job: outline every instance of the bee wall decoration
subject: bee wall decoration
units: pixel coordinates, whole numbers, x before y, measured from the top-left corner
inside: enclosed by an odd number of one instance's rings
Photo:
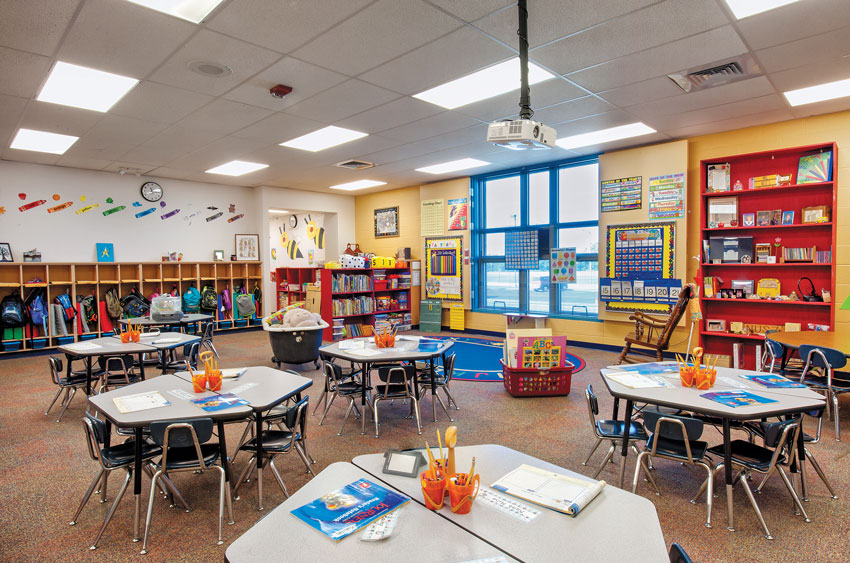
[[[279,227],[280,233],[280,241],[285,253],[290,259],[303,258],[303,255],[298,247],[298,243],[294,239],[290,239],[289,234],[285,231],[285,227]]]
[[[307,234],[309,238],[313,240],[318,250],[324,249],[325,245],[325,231],[323,227],[317,226],[316,222],[312,220],[310,215],[307,216]]]

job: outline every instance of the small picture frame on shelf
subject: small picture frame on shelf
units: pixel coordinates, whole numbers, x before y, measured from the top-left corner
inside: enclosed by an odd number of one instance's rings
[[[780,225],[782,221],[782,210],[770,210],[771,215],[770,222],[771,225]]]
[[[742,292],[743,295],[740,297],[745,297],[750,294],[754,293],[754,280],[731,280],[731,288],[737,292]]]
[[[782,211],[781,225],[792,225],[794,222],[794,210]]]
[[[711,332],[725,332],[726,328],[726,321],[722,319],[706,319],[706,331]]]
[[[831,207],[829,206],[822,205],[820,206],[807,207],[802,209],[802,218],[801,222],[804,224],[809,224],[829,222],[830,218]]]
[[[727,163],[722,164],[711,164],[707,166],[707,186],[709,192],[726,192],[730,191],[730,180],[731,166]]]
[[[758,211],[756,215],[756,220],[757,226],[770,226],[771,217],[772,213],[771,211]]]
[[[708,200],[708,228],[725,227],[732,225],[737,225],[738,211],[738,197],[719,197]]]
[[[742,222],[744,227],[752,227],[756,225],[755,214],[753,213],[745,213],[742,217]]]
[[[0,243],[0,262],[14,262],[13,257],[10,245],[10,243],[5,243]]]
[[[767,263],[768,259],[771,255],[771,243],[755,243],[755,255],[757,263]]]
[[[224,261],[225,259],[224,250],[214,250],[213,253],[213,261]]]

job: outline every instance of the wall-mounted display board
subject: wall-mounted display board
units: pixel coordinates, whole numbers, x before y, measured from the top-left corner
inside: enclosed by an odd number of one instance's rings
[[[505,234],[505,270],[536,269],[539,265],[539,254],[538,231],[534,230],[527,231],[510,231]]]
[[[463,297],[462,286],[462,274],[463,236],[448,236],[446,237],[433,237],[425,239],[425,289],[426,299],[440,299],[444,301],[462,301]]]
[[[649,178],[649,219],[681,218],[685,216],[685,173],[679,173],[653,177]]]
[[[601,208],[601,212],[611,212],[638,209],[642,208],[642,176],[636,176],[602,181],[600,186]]]
[[[606,274],[607,278],[634,280],[674,279],[675,263],[675,222],[655,222],[649,223],[618,225],[608,225],[606,236]],[[643,311],[653,313],[665,313],[670,311],[670,304],[620,300],[606,302],[606,310],[614,312],[624,312]]]
[[[448,199],[449,209],[448,230],[468,230],[468,198],[464,197],[465,198]]]
[[[421,215],[420,219],[421,229],[421,236],[435,236],[444,234],[444,199],[432,199],[430,200],[425,200],[421,202]]]

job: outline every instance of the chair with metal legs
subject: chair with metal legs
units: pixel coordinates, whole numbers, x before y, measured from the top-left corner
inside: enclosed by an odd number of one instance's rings
[[[415,412],[415,417],[418,433],[422,434],[419,404],[414,392],[415,376],[415,365],[399,365],[397,366],[382,366],[378,368],[379,381],[376,386],[372,404],[375,426],[375,437],[379,438],[379,402],[388,399],[406,399],[411,401],[412,408]]]
[[[53,357],[49,357],[49,366],[52,383],[57,386],[56,394],[44,414],[48,415],[56,401],[64,391],[64,396],[60,404],[62,408],[56,421],[58,423],[60,422],[71,401],[79,388],[85,388],[86,384],[86,377],[84,373],[82,376],[74,376],[66,377],[63,373],[63,364],[61,358]]]
[[[222,534],[225,500],[228,508],[229,523],[233,523],[232,509],[230,489],[227,485],[224,468],[216,463],[220,457],[220,447],[218,443],[208,443],[212,436],[214,423],[211,418],[196,418],[176,423],[168,421],[155,421],[150,424],[151,438],[162,450],[162,458],[151,465],[157,470],[153,475],[145,525],[142,554],[147,554],[147,543],[150,531],[156,487],[158,479],[168,477],[169,473],[182,472],[201,472],[214,468],[220,473],[219,490],[219,508],[218,545],[223,544]]]
[[[214,321],[208,321],[203,325],[201,341],[200,342],[200,346],[204,348],[205,350],[213,352],[213,353],[216,358],[220,358],[217,352],[213,343],[213,337]]]
[[[623,422],[616,420],[596,420],[599,413],[598,400],[592,389],[592,385],[587,386],[585,393],[590,421],[597,440],[587,457],[581,465],[586,466],[601,443],[606,440],[610,442],[610,447],[602,463],[593,476],[594,480],[612,459],[617,447],[621,443],[624,429]],[[631,421],[629,431],[629,440],[631,449],[637,454],[638,452],[634,444],[637,441],[647,440],[647,435],[640,423]]]
[[[704,425],[701,420],[689,417],[649,412],[644,412],[644,424],[649,434],[645,448],[638,456],[633,482],[632,493],[636,491],[641,471],[643,471],[659,496],[660,492],[649,469],[644,463],[644,458],[663,458],[702,467],[707,471],[706,485],[708,489],[706,527],[711,527],[711,517],[714,473],[711,465],[705,461],[708,444],[699,440],[703,432]],[[695,503],[698,493],[691,502]]]
[[[780,343],[770,339],[769,334],[777,331],[769,331],[766,335],[764,347],[764,351],[762,355],[762,371],[766,371],[770,373],[778,373],[786,377],[793,378],[798,378],[802,372],[804,365],[800,359],[787,359],[786,356],[787,352],[784,346]],[[786,358],[786,367],[782,370],[782,364],[783,358]]]
[[[102,358],[103,371],[100,377],[98,389],[98,393],[103,393],[112,389],[138,382],[138,376],[133,370],[133,358],[130,356],[111,356],[113,357]]]
[[[840,432],[838,394],[850,393],[850,373],[836,371],[847,365],[847,359],[843,352],[834,349],[804,345],[799,348],[800,357],[805,359],[806,364],[799,381],[815,391],[825,395],[827,413],[830,413],[830,400],[835,428],[835,440],[840,442]]]
[[[323,410],[327,409],[329,402],[329,397],[331,393],[331,381],[326,369],[332,369],[335,373],[337,381],[342,382],[352,379],[359,371],[352,370],[350,373],[345,373],[342,367],[329,359],[322,358],[322,364],[323,386],[322,391],[317,401],[312,414],[315,415],[321,406]],[[330,365],[330,368],[325,368],[324,365]]]
[[[764,447],[745,440],[733,440],[730,445],[732,467],[740,470],[732,484],[740,482],[764,530],[766,539],[773,540],[748,482],[750,473],[754,472],[766,475],[758,490],[774,472],[778,472],[786,488],[791,495],[796,508],[802,515],[805,522],[811,522],[783,466],[789,466],[797,461],[797,450],[796,446],[801,419],[798,417],[784,421],[771,423],[765,426]],[[720,456],[724,454],[724,444],[709,448],[710,453]],[[714,472],[718,473],[725,467],[721,461],[716,467]],[[706,489],[704,483],[694,500]]]
[[[359,413],[356,406],[365,392],[366,398],[365,404],[368,409],[372,410],[372,403],[369,395],[371,391],[371,386],[366,386],[364,390],[362,384],[352,379],[344,380],[339,379],[337,373],[338,366],[329,362],[325,362],[323,368],[328,386],[328,395],[329,399],[320,420],[319,425],[323,425],[325,419],[333,403],[337,396],[344,398],[348,401],[348,405],[342,425],[337,436],[341,436],[348,419],[353,409],[355,412],[355,419],[365,415],[365,413]]]
[[[315,476],[305,449],[306,441],[305,431],[306,427],[305,417],[307,412],[309,397],[304,397],[301,401],[290,407],[282,414],[269,420],[270,425],[282,426],[283,429],[272,430],[271,428],[263,431],[261,451],[259,453],[263,458],[257,476],[259,510],[263,510],[262,468],[266,465],[270,467],[274,476],[284,495],[288,498],[289,494],[284,482],[274,462],[274,458],[278,455],[296,451],[307,468],[308,472]],[[239,478],[233,492],[234,497],[239,500],[238,491],[251,471],[257,470],[256,458],[257,454],[257,439],[253,438],[240,446],[240,451],[245,451],[251,453],[251,457]]]
[[[101,503],[106,502],[106,481],[105,476],[111,472],[122,469],[126,471],[126,475],[121,487],[112,504],[98,533],[90,547],[91,551],[95,549],[124,494],[133,476],[135,461],[135,442],[131,440],[114,446],[104,447],[107,436],[107,427],[104,421],[94,417],[86,412],[83,421],[83,425],[90,457],[99,464],[98,471],[84,495],[78,508],[69,524],[74,526],[83,509],[98,485],[102,483],[100,491],[101,495]],[[162,447],[143,443],[142,448],[142,459],[146,461],[162,453]]]
[[[431,374],[429,369],[420,371],[418,380],[420,387],[420,397],[424,397],[424,392],[431,389],[432,379],[435,386],[431,401],[437,401],[446,414],[449,420],[453,422],[453,420],[446,405],[439,396],[439,390],[442,389],[446,396],[449,408],[454,404],[455,409],[460,410],[456,402],[451,394],[449,387],[453,377],[453,373],[456,356],[455,354],[449,354],[446,358],[443,366],[442,373]]]

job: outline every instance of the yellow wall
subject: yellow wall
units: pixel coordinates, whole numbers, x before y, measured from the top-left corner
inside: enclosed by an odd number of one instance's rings
[[[835,300],[837,309],[850,293],[850,152],[850,111],[690,138],[687,142],[687,187],[688,195],[686,228],[677,232],[677,276],[682,272],[681,265],[686,264],[686,282],[696,277],[697,263],[687,257],[699,255],[701,240],[699,221],[700,161],[738,154],[829,142],[838,143],[838,207],[834,214],[837,230],[837,246],[835,253],[837,263]],[[425,199],[467,197],[470,179],[462,178],[449,181],[358,196],[355,203],[357,240],[364,250],[379,253],[394,253],[398,246],[410,246],[414,257],[421,259],[424,241],[420,235],[419,210],[420,202]],[[621,346],[624,335],[632,329],[631,323],[613,320],[594,322],[559,319],[548,319],[546,324],[557,334],[565,334],[572,340]],[[675,157],[681,154],[681,143],[666,143],[659,145],[600,155],[600,179],[616,178],[622,162],[634,161],[638,166],[644,158],[653,163],[651,174],[676,173],[673,169],[663,171],[655,169],[668,153]],[[401,237],[375,240],[373,236],[373,209],[399,205],[401,217]],[[466,328],[498,332],[505,331],[505,321],[503,315],[466,312]],[[850,311],[836,310],[836,331],[850,339]],[[671,349],[683,351],[687,342],[689,323],[676,331],[671,340]],[[469,267],[464,267],[465,306],[469,309]],[[648,197],[645,190],[642,220],[646,220]],[[464,248],[469,248],[469,232],[465,231]],[[448,312],[444,311],[443,325],[448,325]],[[636,176],[641,172],[623,173]],[[604,229],[600,228],[600,235],[604,237]],[[600,252],[605,247],[600,241]],[[648,182],[648,172],[643,184]]]

